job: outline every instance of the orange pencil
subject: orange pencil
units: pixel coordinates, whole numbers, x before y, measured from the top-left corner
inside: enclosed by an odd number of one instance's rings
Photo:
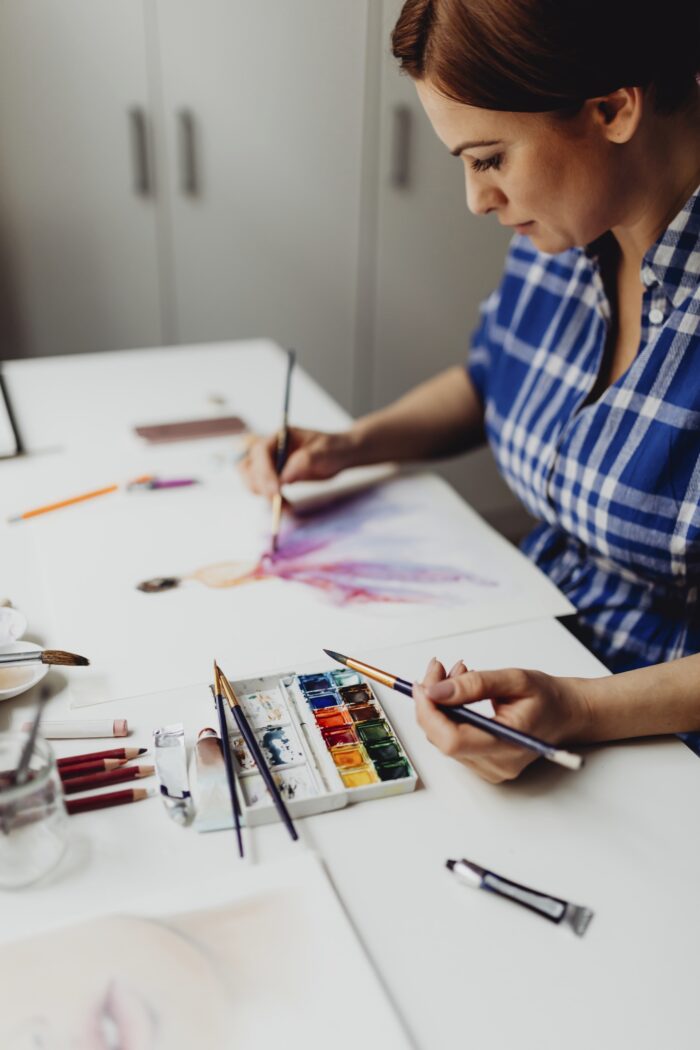
[[[29,519],[42,514],[73,505],[104,495],[115,492],[120,488],[119,484],[113,484],[108,486],[66,499],[32,509],[15,516],[11,516],[7,520],[11,523]],[[151,475],[147,475],[136,479],[133,483],[137,484],[141,484],[151,479]]]

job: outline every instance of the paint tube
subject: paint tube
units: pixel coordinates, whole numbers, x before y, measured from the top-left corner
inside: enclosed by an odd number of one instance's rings
[[[193,805],[189,789],[183,723],[177,723],[154,729],[153,733],[154,757],[157,775],[160,783],[160,793],[169,815],[175,822],[183,826],[189,823],[193,812]]]
[[[516,883],[465,859],[447,861],[445,866],[464,884],[474,888],[486,890],[509,899],[523,906],[556,924],[562,923],[568,926],[579,936],[584,935],[595,913],[588,907],[577,905]]]

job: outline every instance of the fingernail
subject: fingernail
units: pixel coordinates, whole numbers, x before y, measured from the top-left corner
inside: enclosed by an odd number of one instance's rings
[[[431,657],[430,662],[429,660],[428,668],[430,668],[437,663],[437,659],[435,657]]]
[[[455,694],[455,684],[451,681],[445,680],[428,686],[426,691],[431,699],[435,701],[441,701],[451,699]]]
[[[464,667],[464,664],[462,660],[458,660],[449,671],[449,676],[453,676],[457,672],[459,668]]]

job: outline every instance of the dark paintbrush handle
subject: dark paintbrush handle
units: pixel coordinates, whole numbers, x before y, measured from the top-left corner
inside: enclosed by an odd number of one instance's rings
[[[240,825],[240,808],[236,788],[236,783],[225,712],[224,699],[221,695],[216,695],[216,704],[221,736],[221,746],[231,800],[233,819],[238,842],[239,854],[242,858],[244,854]]]
[[[469,724],[505,741],[534,751],[548,758],[556,749],[554,746],[524,732],[515,729],[473,710],[467,704],[457,707],[438,705],[444,714],[455,723]],[[394,689],[408,696],[412,696],[412,685],[404,679],[397,679]]]
[[[239,706],[233,706],[232,710],[239,729],[258,767],[259,772],[267,786],[279,815],[293,840],[298,840],[298,834],[272,774],[268,766],[259,744],[243,712]]]

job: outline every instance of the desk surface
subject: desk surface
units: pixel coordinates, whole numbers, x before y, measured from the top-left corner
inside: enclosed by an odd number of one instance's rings
[[[513,784],[492,787],[433,749],[415,724],[410,701],[385,691],[380,694],[421,776],[415,794],[364,803],[299,821],[302,843],[293,845],[278,824],[254,829],[249,839],[253,859],[276,858],[304,848],[316,849],[325,861],[349,915],[417,1047],[440,1048],[470,1039],[480,1048],[617,1046],[682,1050],[696,1045],[692,1010],[696,989],[693,943],[699,931],[700,911],[696,887],[699,850],[694,832],[698,760],[675,738],[595,748],[581,773],[569,773],[540,762]],[[204,835],[170,824],[157,798],[134,807],[84,815],[73,822],[75,841],[65,864],[46,885],[0,898],[0,938],[7,940],[102,911],[148,907],[155,894],[162,907],[189,907],[201,903],[202,886],[218,892],[244,868],[235,856],[229,832]],[[450,663],[461,657],[474,666],[532,665],[555,674],[598,675],[602,667],[558,623],[544,620],[384,651],[376,660],[415,678],[433,654]],[[465,855],[515,879],[592,907],[597,914],[583,940],[499,899],[461,887],[443,868],[446,857]],[[190,689],[106,704],[91,711],[128,715],[135,743],[148,743],[153,725],[183,718],[190,740],[200,725],[201,699]],[[14,364],[8,371],[20,411],[34,404],[33,383],[62,375],[60,360]],[[0,729],[24,720],[31,696],[0,704]],[[66,368],[97,378],[101,358],[64,359]],[[46,419],[29,427],[36,448],[49,440]],[[60,438],[68,446],[81,427],[71,419]],[[57,717],[68,698],[58,694],[51,712]],[[58,754],[73,752],[75,742],[56,742]],[[155,351],[151,363],[167,364],[163,351]],[[321,397],[328,420],[333,419],[333,405]],[[187,351],[177,351],[184,374]]]

